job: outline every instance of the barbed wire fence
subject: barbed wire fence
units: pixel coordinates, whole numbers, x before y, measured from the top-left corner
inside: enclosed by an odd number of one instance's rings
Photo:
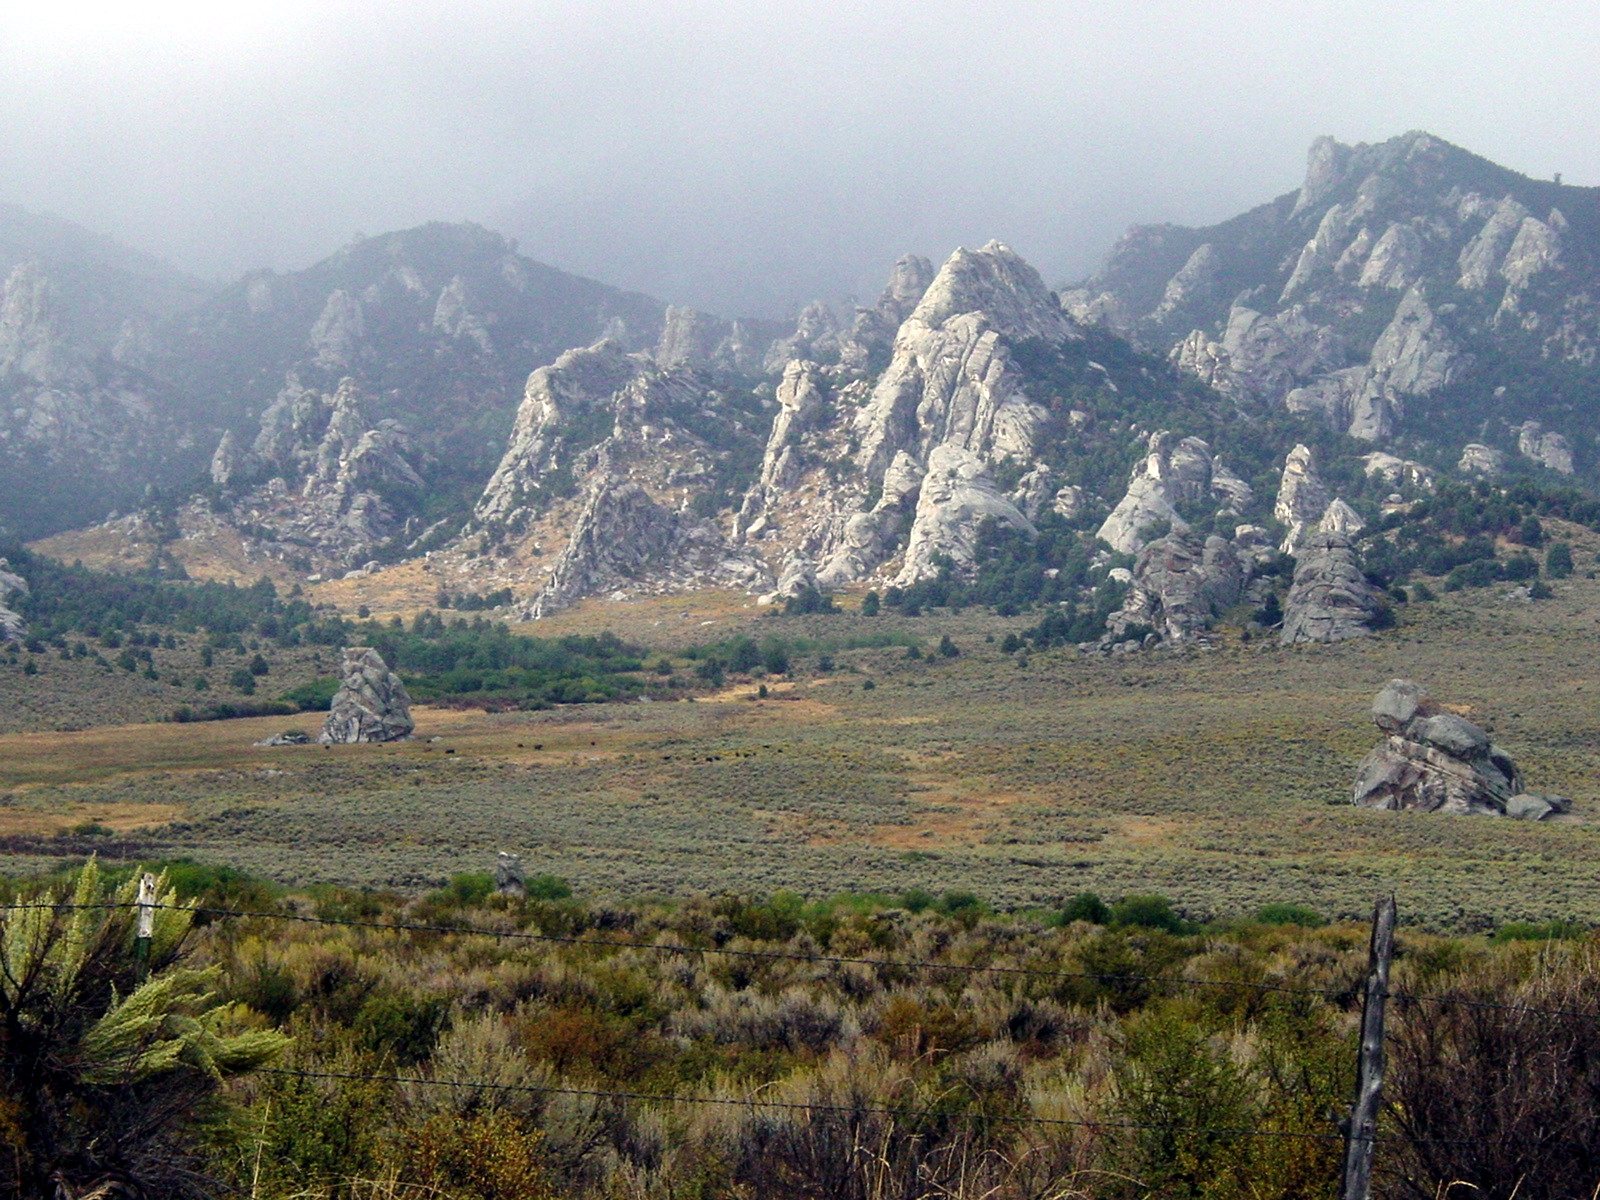
[[[1498,1011],[1560,1019],[1600,1020],[1595,1012],[1481,1000],[1466,996],[1390,990],[1389,983],[1398,910],[1393,895],[1379,899],[1374,914],[1367,974],[1362,988],[1319,988],[1265,980],[1213,979],[1165,974],[1072,971],[1054,968],[828,954],[816,952],[638,940],[490,928],[476,925],[384,920],[156,901],[153,876],[142,878],[138,900],[125,902],[17,902],[0,908],[0,934],[9,914],[25,911],[134,911],[136,918],[135,957],[144,963],[156,911],[181,911],[213,921],[261,921],[419,935],[484,938],[516,943],[699,958],[708,957],[860,967],[887,972],[990,976],[1186,990],[1227,990],[1312,998],[1348,1004],[1361,995],[1362,1027],[1356,1067],[1357,1087],[1350,1109],[1331,1129],[1291,1129],[1069,1118],[954,1109],[774,1100],[752,1093],[738,1097],[551,1084],[516,1084],[409,1074],[280,1067],[259,1068],[256,1074],[313,1081],[360,1082],[447,1090],[574,1097],[615,1102],[738,1108],[753,1112],[828,1114],[858,1118],[880,1116],[902,1121],[935,1121],[1112,1132],[1143,1131],[1200,1137],[1334,1141],[1345,1145],[1340,1200],[1369,1200],[1376,1148],[1393,1136],[1380,1136],[1387,1002]],[[1467,1140],[1406,1135],[1407,1143],[1460,1144]]]

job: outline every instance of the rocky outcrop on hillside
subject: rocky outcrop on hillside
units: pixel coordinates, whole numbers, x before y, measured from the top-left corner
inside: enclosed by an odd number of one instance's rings
[[[1298,305],[1275,317],[1240,304],[1231,308],[1220,339],[1213,339],[1200,329],[1193,330],[1171,350],[1170,358],[1177,367],[1196,375],[1219,391],[1245,405],[1260,405],[1277,402],[1301,381],[1341,365],[1345,359],[1344,346],[1336,331],[1313,322]]]
[[[716,417],[705,382],[687,369],[662,369],[651,356],[631,353],[605,339],[585,349],[570,351],[530,376],[506,453],[478,501],[469,533],[489,546],[505,546],[535,533],[538,522],[560,511],[570,515],[559,554],[525,613],[542,618],[589,595],[654,593],[717,586],[759,591],[772,587],[772,576],[758,555],[731,543],[716,522],[691,511],[715,483],[732,429],[723,420],[719,445],[689,426],[692,420],[709,433]],[[811,401],[795,400],[803,410]]]
[[[1491,478],[1504,474],[1507,464],[1506,454],[1497,448],[1478,443],[1469,443],[1463,449],[1456,468],[1464,474]]]
[[[11,570],[8,560],[0,556],[0,642],[21,642],[26,635],[26,625],[22,617],[9,606],[15,598],[29,595],[29,586],[26,580]]]
[[[42,264],[28,260],[11,270],[0,291],[0,469],[10,484],[0,495],[0,518],[26,534],[67,521],[95,519],[115,504],[137,500],[149,482],[163,479],[162,462],[189,449],[193,442],[171,422],[169,390],[136,368],[118,360],[108,332],[98,327],[92,298],[62,283]]]
[[[1146,544],[1152,531],[1162,527],[1182,533],[1190,527],[1178,509],[1199,505],[1209,507],[1224,515],[1242,514],[1254,497],[1250,487],[1224,467],[1204,440],[1192,437],[1180,439],[1164,431],[1149,436],[1149,452],[1133,470],[1126,492],[1096,533],[1117,552],[1136,553]]]
[[[324,745],[395,741],[410,737],[415,727],[410,711],[410,698],[402,682],[387,666],[377,651],[369,647],[354,647],[343,650],[340,684],[324,723],[319,741]]]
[[[1383,594],[1366,579],[1351,540],[1341,532],[1320,530],[1305,536],[1297,547],[1294,577],[1283,606],[1284,617],[1280,633],[1280,644],[1330,643],[1367,635],[1382,622],[1388,606]]]
[[[1302,443],[1295,446],[1287,456],[1274,506],[1273,517],[1287,529],[1283,550],[1292,554],[1299,540],[1309,528],[1314,528],[1330,503],[1330,495],[1317,472],[1313,452]]]
[[[1048,409],[1029,393],[1037,384],[1016,358],[1019,345],[1060,347],[1079,336],[1035,271],[1005,246],[992,243],[978,250],[957,250],[911,303],[929,271],[924,259],[901,259],[877,307],[859,315],[833,366],[802,359],[787,363],[777,394],[778,412],[757,483],[746,497],[735,529],[783,569],[812,570],[822,587],[831,587],[885,573],[891,579],[913,581],[934,572],[934,559],[949,559],[960,571],[971,567],[977,524],[988,518],[1026,530],[1044,503],[1082,504],[1082,494],[1053,481],[1040,458]],[[909,306],[876,382],[862,377],[863,367],[883,352],[882,330]],[[993,480],[1002,462],[1021,468],[1018,488],[1006,493]]]
[[[897,584],[905,587],[937,574],[943,561],[964,564],[974,563],[978,534],[984,522],[990,521],[1034,535],[1034,525],[1011,501],[1002,495],[987,474],[984,463],[970,451],[948,443],[935,447],[928,458]]]
[[[1364,474],[1371,478],[1375,478],[1392,487],[1399,488],[1405,487],[1421,491],[1432,491],[1436,485],[1437,474],[1433,469],[1423,464],[1381,451],[1365,455],[1362,460]]]
[[[1560,433],[1545,430],[1539,421],[1527,421],[1517,429],[1519,454],[1550,470],[1566,475],[1574,474],[1573,450],[1568,439]]]
[[[533,619],[548,616],[581,599],[596,595],[626,596],[727,586],[753,593],[771,586],[773,580],[757,556],[730,546],[713,523],[663,508],[639,483],[618,480],[612,473],[602,473],[593,485],[566,545],[526,614]]]
[[[1109,619],[1107,641],[1114,644],[1123,641],[1134,627],[1147,627],[1165,642],[1180,643],[1190,640],[1209,629],[1218,617],[1242,600],[1252,567],[1251,557],[1225,538],[1213,534],[1204,538],[1188,532],[1175,532],[1150,542],[1140,550],[1132,571],[1133,583],[1122,609]]]
[[[1383,446],[1392,442],[1418,413],[1436,414],[1544,370],[1551,361],[1592,369],[1600,362],[1600,227],[1586,217],[1600,192],[1528,179],[1424,133],[1410,133],[1380,144],[1349,146],[1321,138],[1312,146],[1302,188],[1210,229],[1150,226],[1129,231],[1098,276],[1062,295],[1065,307],[1081,320],[1109,324],[1245,405],[1277,406],[1320,416],[1333,429]],[[1497,418],[1513,429],[1528,419],[1571,422],[1574,409],[1552,393],[1590,386],[1552,376],[1555,388],[1496,391]],[[1412,422],[1410,432],[1435,440],[1445,433],[1436,422]],[[1572,424],[1555,432],[1571,438],[1582,430]]]
[[[895,337],[901,325],[915,309],[934,279],[934,269],[929,259],[916,255],[907,255],[898,260],[882,293],[873,307],[858,309],[850,330],[840,340],[840,364],[848,370],[864,374],[887,366]]]
[[[1460,353],[1417,288],[1406,293],[1389,324],[1373,346],[1367,364],[1325,373],[1283,395],[1283,404],[1291,412],[1321,413],[1331,428],[1368,442],[1385,442],[1397,432],[1407,397],[1426,396],[1447,384],[1460,359]]]
[[[1130,436],[1143,436],[1148,451],[1100,532],[1117,551],[1135,552],[1160,531],[1189,528],[1180,510],[1210,517],[1239,517],[1255,503],[1251,487],[1214,455],[1203,440],[1094,422],[1092,396],[1098,392],[1114,412],[1124,386],[1146,393],[1162,376],[1147,365],[1136,379],[1096,361],[1080,328],[1066,317],[1035,271],[1005,246],[993,242],[978,250],[959,250],[937,271],[900,325],[878,379],[862,378],[847,348],[835,365],[800,359],[788,363],[776,392],[777,411],[757,482],[746,495],[734,527],[738,537],[761,550],[777,574],[830,588],[868,579],[905,586],[930,577],[948,563],[960,576],[973,569],[980,529],[987,521],[1031,535],[1045,515],[1077,522],[1108,507],[1099,486],[1068,473],[1084,469],[1061,456],[1062,439],[1094,438],[1118,447]],[[928,269],[920,259],[900,261],[879,305],[857,320],[857,332],[904,310]],[[1077,408],[1061,399],[1068,379],[1072,381]]]
[[[656,363],[663,368],[697,368],[749,374],[760,372],[776,338],[776,328],[770,323],[747,320],[725,320],[688,307],[669,306],[665,311],[662,329],[654,354]]]
[[[1563,797],[1524,793],[1522,778],[1514,762],[1479,726],[1431,701],[1424,689],[1410,680],[1391,680],[1377,696],[1372,707],[1373,719],[1386,738],[1358,767],[1352,798],[1355,805],[1380,809],[1505,815],[1538,821],[1570,812],[1570,801]]]
[[[663,306],[653,300],[565,274],[525,258],[504,238],[476,226],[436,224],[358,241],[308,269],[284,274],[258,271],[213,295],[179,286],[153,266],[102,253],[96,262],[6,261],[10,212],[0,209],[0,278],[13,274],[0,314],[0,469],[23,486],[0,496],[0,519],[27,536],[99,520],[109,509],[142,503],[146,488],[188,488],[227,429],[241,451],[285,384],[332,396],[348,376],[365,396],[367,430],[398,421],[423,453],[410,459],[435,500],[459,489],[459,475],[491,472],[493,447],[515,412],[519,390],[530,368],[607,334],[634,348],[654,347],[662,335]],[[728,355],[759,363],[772,334],[757,337],[741,352],[739,329],[729,339]],[[394,513],[401,525],[421,511],[415,507]]]
[[[403,538],[412,528],[403,515],[416,507],[426,487],[421,473],[429,464],[404,426],[393,420],[371,421],[366,414],[366,400],[348,377],[329,395],[291,380],[261,416],[259,432],[248,450],[242,449],[231,432],[224,434],[211,461],[211,479],[221,491],[215,512],[255,541],[297,548],[320,569],[354,567]]]

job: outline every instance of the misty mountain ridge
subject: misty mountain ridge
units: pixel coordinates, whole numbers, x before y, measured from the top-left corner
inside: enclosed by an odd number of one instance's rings
[[[936,588],[1014,559],[1023,601],[1055,597],[1082,630],[1185,640],[1230,606],[1275,597],[1275,555],[1296,553],[1309,574],[1301,593],[1335,601],[1292,622],[1318,640],[1381,623],[1384,601],[1360,576],[1361,539],[1450,479],[1517,474],[1593,482],[1595,448],[1584,421],[1595,405],[1597,190],[1530,181],[1422,133],[1373,146],[1315,143],[1302,188],[1212,228],[1144,227],[1125,236],[1095,279],[1057,295],[1004,244],[957,250],[938,268],[912,255],[896,265],[879,301],[847,318],[814,304],[793,324],[724,320],[567,275],[519,256],[511,243],[479,227],[434,225],[360,241],[301,273],[255,273],[160,326],[131,360],[150,384],[145,409],[176,432],[145,477],[169,498],[114,526],[123,564],[162,559],[215,572],[306,580],[383,578],[428,605],[439,594],[511,594],[514,611],[537,618],[586,598],[729,586],[783,602],[848,586]],[[210,456],[210,485],[184,487]]]
[[[1593,379],[1600,338],[1600,190],[1528,179],[1423,132],[1413,132],[1377,145],[1346,146],[1326,137],[1312,145],[1302,188],[1210,228],[1135,227],[1118,243],[1100,274],[1065,293],[1066,307],[1082,320],[1102,323],[1184,367],[1243,404],[1284,404],[1292,411],[1316,414],[1352,437],[1380,444],[1397,440],[1425,450],[1441,423],[1514,456],[1530,419],[1566,442],[1575,462],[1553,452],[1544,463],[1565,473],[1592,467]]]

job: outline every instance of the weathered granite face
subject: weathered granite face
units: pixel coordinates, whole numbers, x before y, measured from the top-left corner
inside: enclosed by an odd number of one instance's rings
[[[9,607],[12,598],[29,594],[29,586],[26,580],[11,570],[7,559],[0,556],[0,643],[11,641],[20,642],[26,637],[26,625],[21,616]]]
[[[1107,639],[1110,644],[1121,643],[1133,626],[1147,625],[1165,642],[1189,641],[1211,626],[1215,619],[1242,599],[1250,568],[1249,558],[1228,540],[1216,535],[1203,538],[1191,533],[1175,532],[1153,541],[1140,550],[1133,569],[1133,585],[1122,609],[1109,619]]]
[[[1505,453],[1499,449],[1478,443],[1469,443],[1464,447],[1456,468],[1464,474],[1478,475],[1491,478],[1503,474],[1506,468],[1507,461]]]
[[[1274,518],[1287,529],[1282,548],[1285,553],[1295,553],[1300,542],[1309,531],[1317,528],[1330,503],[1330,494],[1317,471],[1313,452],[1303,444],[1297,444],[1287,456],[1274,506]]]
[[[1342,533],[1318,530],[1303,539],[1296,551],[1297,565],[1284,607],[1284,618],[1280,636],[1280,644],[1325,643],[1346,640],[1370,633],[1388,606],[1381,592],[1366,580],[1352,543]]]
[[[371,647],[353,647],[343,650],[340,687],[335,695],[319,739],[324,744],[339,744],[394,741],[409,737],[415,729],[410,710],[410,698],[400,678],[390,671],[379,654]]]
[[[1526,793],[1516,764],[1480,727],[1457,714],[1439,709],[1420,686],[1409,680],[1390,680],[1371,706],[1374,721],[1386,737],[1360,764],[1351,797],[1356,805],[1383,809],[1478,813],[1539,820],[1571,811],[1567,798]]]
[[[1569,440],[1560,433],[1545,430],[1539,421],[1527,421],[1518,428],[1518,450],[1521,455],[1548,469],[1568,476],[1574,473],[1573,451]]]
[[[989,480],[982,463],[973,453],[946,443],[935,448],[929,457],[906,547],[904,565],[895,583],[905,587],[937,574],[941,556],[965,565],[974,562],[979,529],[987,519],[1033,535],[1033,523]]]
[[[754,593],[771,586],[773,579],[758,556],[728,543],[712,523],[664,508],[640,484],[618,478],[611,472],[599,473],[566,544],[526,614],[535,619],[547,616],[587,596],[620,592],[633,594],[730,586]]]

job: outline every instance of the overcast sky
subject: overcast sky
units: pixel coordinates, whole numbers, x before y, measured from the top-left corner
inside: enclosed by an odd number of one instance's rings
[[[1368,142],[1420,127],[1529,174],[1600,184],[1600,4],[1366,0],[1197,3],[1102,1],[714,3],[500,3],[484,0],[301,3],[292,0],[0,0],[0,198],[70,218],[210,276],[307,265],[352,238],[435,219],[480,221],[518,238],[525,252],[561,267],[714,311],[782,314],[810,298],[874,294],[894,257],[910,249],[934,256],[997,236],[1031,259],[1053,284],[1088,273],[1131,222],[1209,223],[1298,186],[1306,147],[1318,133]]]

